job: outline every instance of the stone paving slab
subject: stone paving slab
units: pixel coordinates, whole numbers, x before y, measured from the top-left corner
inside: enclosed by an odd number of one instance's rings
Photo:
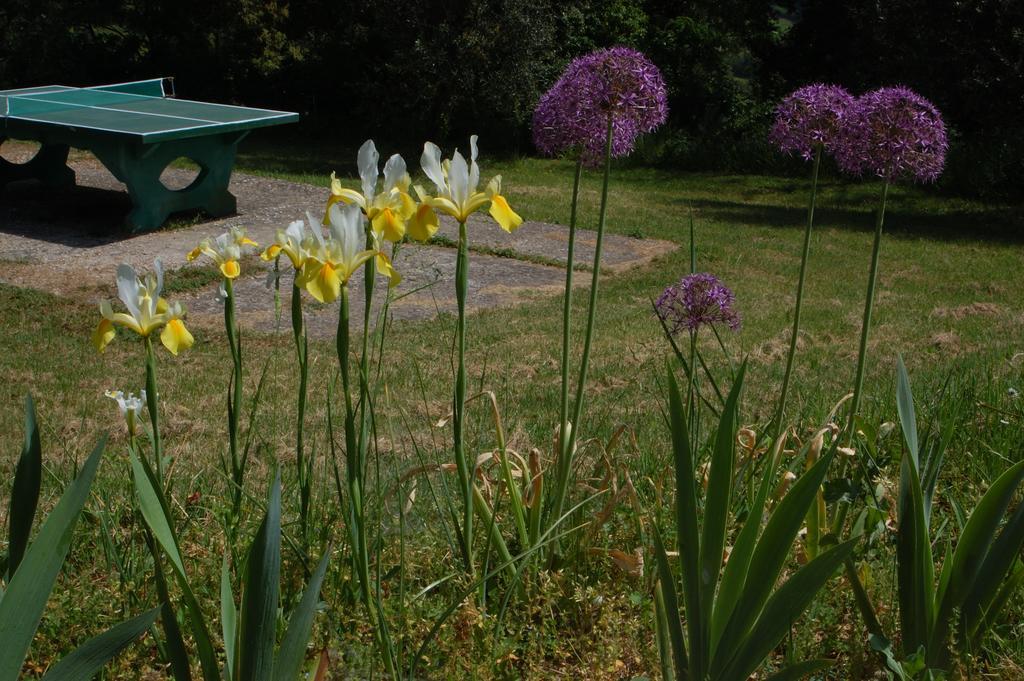
[[[457,314],[454,292],[456,249],[414,245],[402,248],[395,259],[395,265],[403,275],[403,280],[393,291],[388,317],[398,321],[428,319],[440,314]],[[470,259],[467,308],[470,312],[501,307],[560,293],[564,286],[564,269],[513,259],[473,253]],[[282,274],[280,290],[282,317],[278,328],[273,291],[262,274],[243,276],[234,285],[238,315],[248,327],[259,332],[290,331],[290,307],[293,290],[291,269]],[[303,303],[308,332],[312,338],[334,339],[338,320],[338,303],[320,304],[303,292]],[[176,297],[187,306],[190,320],[219,325],[223,323],[223,308],[213,290],[204,290],[187,297]],[[350,315],[353,328],[361,328],[364,315],[364,279],[361,272],[350,281]],[[376,323],[386,294],[387,280],[379,276],[375,285],[371,325]]]
[[[499,228],[489,219],[473,215],[467,228],[471,247],[482,247],[492,251],[509,252],[529,258],[537,258],[549,262],[566,263],[568,255],[568,230],[565,226],[539,222],[528,221],[511,234]],[[602,270],[614,272],[623,271],[675,249],[676,244],[656,239],[639,239],[606,233],[602,256]],[[574,252],[575,261],[589,266],[593,263],[596,246],[596,231],[580,229],[577,234]],[[452,241],[458,241],[458,222],[443,215],[438,233]]]
[[[71,164],[77,175],[77,186],[56,190],[46,189],[34,182],[11,183],[0,194],[0,281],[66,295],[77,293],[94,303],[97,287],[110,290],[116,265],[125,262],[147,270],[158,256],[169,270],[187,266],[185,255],[201,238],[217,236],[231,226],[244,226],[251,237],[262,244],[272,242],[277,229],[309,212],[319,215],[327,196],[327,188],[234,172],[229,188],[238,200],[238,215],[216,220],[195,216],[180,217],[168,228],[136,235],[125,234],[119,225],[131,205],[122,185],[88,154],[75,154]],[[474,253],[471,258],[470,298],[475,309],[509,304],[560,291],[565,270],[550,264],[566,261],[568,230],[563,226],[527,221],[514,234],[507,234],[484,215],[472,217],[469,225],[471,244],[511,257]],[[393,303],[392,312],[396,319],[419,319],[454,309],[454,247],[407,245],[400,251],[397,264],[404,277],[396,296],[427,287]],[[640,265],[676,247],[665,241],[606,235],[603,268],[615,272]],[[272,299],[264,287],[262,274],[257,272],[238,283],[242,323],[255,329],[272,330],[275,322]],[[192,296],[189,314],[200,318],[218,314],[215,285]],[[331,336],[337,313],[333,306],[321,314],[311,308],[310,328],[316,335]],[[577,238],[577,262],[592,263],[596,233],[581,229]],[[195,173],[170,168],[162,179],[171,187],[185,187]],[[32,149],[28,145],[6,144],[3,156],[15,161],[31,157]],[[353,284],[353,318],[361,317],[361,282]],[[457,239],[457,223],[444,218],[440,233],[452,240]],[[284,275],[285,306],[290,292],[290,274]]]

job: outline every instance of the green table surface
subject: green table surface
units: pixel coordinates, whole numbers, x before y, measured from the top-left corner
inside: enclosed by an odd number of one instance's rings
[[[125,136],[143,144],[250,129],[298,121],[297,113],[176,99],[164,96],[159,80],[88,88],[74,88],[66,86],[43,86],[13,90],[0,91],[0,129],[8,131],[8,136],[16,137],[19,132],[30,132],[34,129],[55,127],[86,134],[116,135]]]

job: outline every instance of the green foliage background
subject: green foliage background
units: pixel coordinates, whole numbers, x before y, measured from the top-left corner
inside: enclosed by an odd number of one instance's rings
[[[637,159],[700,170],[785,171],[793,167],[767,146],[765,135],[775,101],[795,86],[818,80],[840,83],[856,92],[898,82],[918,90],[941,108],[953,132],[949,168],[941,183],[945,189],[977,195],[1019,196],[1024,168],[1024,4],[1016,0],[887,0],[747,2],[739,0],[425,0],[415,3],[368,3],[345,0],[6,0],[0,7],[0,88],[53,83],[81,85],[174,75],[182,96],[293,109],[307,115],[300,132],[351,146],[368,135],[410,148],[426,137],[442,141],[461,140],[472,131],[481,134],[490,152],[531,153],[529,126],[533,106],[570,58],[599,47],[625,43],[647,52],[665,73],[670,92],[671,124],[648,142]]]

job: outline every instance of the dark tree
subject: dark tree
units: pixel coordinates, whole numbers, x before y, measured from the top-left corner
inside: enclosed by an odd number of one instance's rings
[[[1024,4],[1018,0],[889,0],[883,3],[866,0],[839,3],[826,0],[805,0],[796,8],[794,24],[768,66],[785,88],[817,80],[840,83],[857,93],[888,84],[905,84],[932,100],[943,113],[954,134],[945,183],[977,193],[1019,194],[1024,170]]]

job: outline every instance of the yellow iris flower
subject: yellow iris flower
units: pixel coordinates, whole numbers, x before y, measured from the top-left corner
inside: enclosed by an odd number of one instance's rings
[[[380,173],[378,166],[379,154],[372,140],[367,140],[358,151],[357,161],[362,187],[362,192],[342,187],[335,174],[331,173],[331,193],[327,208],[339,202],[358,205],[369,220],[375,237],[396,243],[402,240],[406,231],[406,224],[416,211],[416,203],[408,193],[411,182],[404,159],[398,154],[392,155],[385,164],[382,191],[377,193],[377,186]],[[323,223],[329,222],[326,214]]]
[[[364,215],[357,205],[340,206],[334,203],[328,211],[329,234],[326,239],[319,229],[311,229],[316,240],[302,267],[297,284],[304,287],[320,303],[330,303],[337,299],[343,286],[359,268],[378,253],[373,250],[362,250],[365,243]],[[311,225],[314,220],[309,216]]]
[[[156,260],[153,272],[140,279],[134,269],[125,263],[117,268],[117,281],[118,295],[128,312],[114,312],[109,301],[103,301],[100,306],[102,319],[92,335],[92,340],[98,351],[102,352],[115,336],[117,326],[125,327],[145,337],[162,328],[160,336],[161,342],[172,354],[177,355],[180,349],[189,349],[195,341],[183,322],[185,310],[179,303],[169,304],[160,296],[163,285],[163,273],[161,260]]]
[[[209,256],[219,267],[224,277],[228,279],[236,279],[241,273],[239,261],[242,255],[242,248],[246,246],[259,247],[256,242],[246,237],[243,229],[236,227],[231,227],[228,232],[223,233],[213,240],[205,239],[195,248],[187,254],[187,259],[191,262],[203,254]]]
[[[314,246],[314,237],[311,233],[319,229],[311,224],[308,232],[305,221],[300,220],[291,222],[286,230],[277,229],[276,241],[261,253],[260,257],[265,261],[272,261],[282,253],[286,255],[296,271],[301,270],[311,250]]]
[[[435,196],[431,196],[417,185],[416,190],[422,203],[451,216],[461,223],[465,223],[471,214],[487,206],[489,213],[504,231],[511,232],[520,226],[523,220],[510,206],[507,200],[501,193],[501,176],[495,176],[488,184],[485,191],[478,191],[480,172],[477,163],[477,135],[470,137],[471,154],[469,163],[456,149],[451,159],[442,163],[440,149],[431,142],[425,143],[421,161],[422,170],[436,186],[437,192]]]
[[[426,203],[421,203],[416,206],[416,210],[408,222],[408,233],[414,239],[421,242],[426,242],[436,233],[439,227],[439,222],[436,214],[432,207]],[[422,191],[418,186],[418,190]]]

